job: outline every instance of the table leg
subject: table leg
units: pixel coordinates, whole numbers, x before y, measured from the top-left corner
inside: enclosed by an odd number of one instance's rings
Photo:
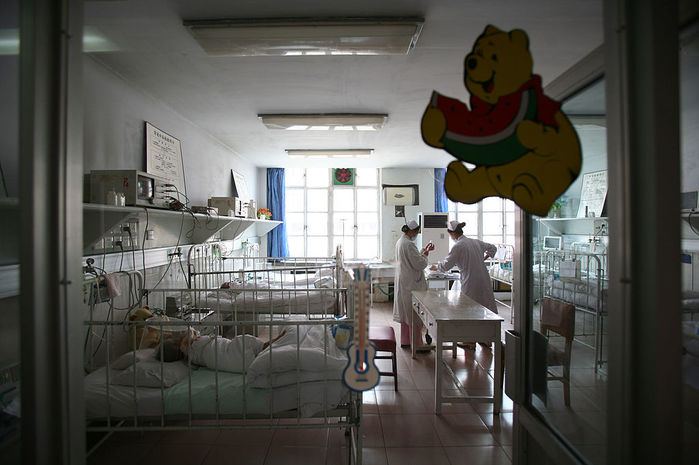
[[[438,327],[437,330],[436,341],[435,364],[435,414],[439,415],[441,414],[442,392],[442,385],[441,372],[443,343]]]
[[[494,404],[493,411],[496,415],[500,413],[502,402],[503,388],[501,380],[502,380],[502,371],[504,367],[502,365],[502,345],[500,337],[496,337],[494,343],[495,347],[494,360],[494,365],[495,369],[494,376]]]
[[[410,328],[409,327],[410,335],[410,342],[412,359],[416,359],[415,352],[415,345],[413,335],[414,322],[415,314],[415,309],[411,307]]]

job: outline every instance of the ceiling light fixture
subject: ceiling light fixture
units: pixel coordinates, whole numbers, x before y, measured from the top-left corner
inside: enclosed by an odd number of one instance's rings
[[[353,18],[289,18],[184,20],[183,24],[209,56],[262,56],[337,55],[384,55],[407,54],[415,45],[423,26],[424,19],[419,17],[385,17]]]
[[[364,158],[368,158],[373,153],[374,149],[286,149],[285,151],[290,158]]]
[[[296,130],[297,131],[307,130],[368,131],[374,131],[382,128],[387,121],[388,115],[384,114],[259,114],[258,117],[268,129]]]

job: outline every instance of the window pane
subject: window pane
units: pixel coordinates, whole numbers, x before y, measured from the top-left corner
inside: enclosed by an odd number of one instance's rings
[[[329,182],[330,170],[327,168],[309,168],[306,172],[307,187],[325,187],[329,186]]]
[[[327,229],[328,213],[307,213],[307,234],[312,235],[323,235],[327,234]]]
[[[464,228],[464,234],[475,239],[478,235],[478,213],[459,213],[459,222],[465,222],[466,224]]]
[[[501,198],[495,197],[488,197],[482,200],[483,211],[503,211],[503,202]]]
[[[503,202],[505,202],[506,211],[510,211],[514,212],[515,208],[515,203],[511,200],[507,200],[507,199]]]
[[[286,189],[285,198],[285,204],[286,212],[301,212],[305,209],[303,208],[304,202],[304,193],[303,189]]]
[[[515,231],[515,216],[514,211],[508,211],[505,216],[506,220],[506,232],[504,232],[508,235],[513,235],[514,237]]]
[[[478,204],[468,204],[458,203],[456,204],[457,208],[457,211],[462,212],[477,212],[478,210]]]
[[[287,187],[295,186],[302,187],[304,186],[304,168],[289,168],[285,170],[285,183]]]
[[[350,212],[354,210],[354,190],[346,188],[337,188],[333,190],[333,210],[339,212]]]
[[[304,257],[304,240],[303,236],[287,236],[289,251],[289,256],[294,257]]]
[[[325,257],[329,256],[328,247],[328,240],[327,236],[309,236],[307,240],[307,256],[314,257]]]
[[[357,258],[366,259],[370,259],[378,257],[378,240],[377,236],[359,236],[357,244]]]
[[[357,189],[357,211],[372,211],[378,211],[378,193],[377,189]]]
[[[513,235],[508,235],[507,237],[506,235],[506,240],[505,242],[506,244],[514,246],[515,244],[515,236]]]
[[[344,238],[341,236],[336,236],[334,239],[334,247],[333,249],[334,251],[337,245],[342,245],[343,255],[346,258],[351,259],[356,258],[354,251],[354,236],[345,236]]]
[[[333,216],[333,234],[337,236],[353,236],[354,232],[354,213],[350,212],[336,213],[334,211]]]
[[[287,213],[285,222],[287,230],[287,235],[303,235],[304,229],[304,213]]]
[[[361,235],[376,235],[379,233],[378,228],[378,217],[377,213],[357,213],[357,224],[358,228],[357,233]]]
[[[373,168],[355,168],[355,185],[360,186],[377,186],[378,182],[377,169]]]
[[[328,193],[327,189],[307,189],[307,210],[317,212],[328,212]]]
[[[484,235],[483,237],[483,241],[489,243],[494,244],[498,244],[502,243],[502,237],[498,235],[499,236],[490,235],[488,236]]]
[[[483,235],[502,235],[502,213],[483,213]]]

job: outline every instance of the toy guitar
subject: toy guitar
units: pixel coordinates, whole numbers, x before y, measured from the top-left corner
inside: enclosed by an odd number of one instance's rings
[[[369,306],[367,302],[370,283],[370,272],[364,265],[354,268],[355,284],[355,320],[354,342],[347,348],[348,363],[343,373],[343,377],[345,385],[355,391],[365,391],[373,388],[379,383],[380,373],[374,361],[376,350],[375,346],[368,339],[369,327]]]

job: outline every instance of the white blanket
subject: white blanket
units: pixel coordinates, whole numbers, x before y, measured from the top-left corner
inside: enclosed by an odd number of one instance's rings
[[[259,353],[248,369],[248,382],[255,387],[276,387],[310,381],[337,380],[342,379],[342,373],[347,363],[346,352],[337,347],[329,327],[322,325],[300,325],[287,327],[287,333],[270,347]]]

